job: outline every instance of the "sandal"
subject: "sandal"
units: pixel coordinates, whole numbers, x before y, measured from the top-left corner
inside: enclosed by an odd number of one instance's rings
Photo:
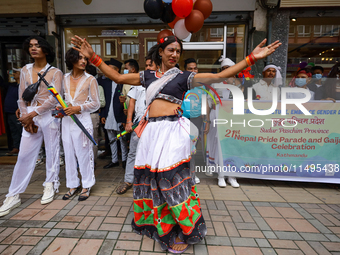
[[[79,192],[80,192],[80,186],[78,187],[72,191],[69,190],[62,198],[63,200],[67,200],[69,199]]]
[[[87,188],[87,191],[80,193],[78,200],[79,201],[86,201],[84,200],[88,199],[90,192],[90,188]]]
[[[133,185],[134,184],[125,182],[119,186],[116,191],[117,194],[122,194],[126,193],[128,189],[132,188]]]
[[[176,241],[175,239],[174,244],[187,244],[187,247],[185,249],[181,250],[175,250],[171,248],[168,248],[168,251],[175,254],[180,254],[186,251],[190,246],[191,245],[184,242],[176,242]]]

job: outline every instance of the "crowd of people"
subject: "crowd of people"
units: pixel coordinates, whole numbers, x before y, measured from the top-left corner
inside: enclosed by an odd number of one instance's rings
[[[120,146],[122,166],[125,170],[124,182],[117,188],[117,193],[122,194],[133,187],[134,207],[134,217],[132,224],[134,231],[154,239],[161,244],[162,249],[175,253],[182,253],[192,244],[200,242],[205,236],[207,229],[202,215],[199,196],[195,185],[201,181],[195,174],[193,156],[198,138],[207,135],[206,161],[208,165],[219,164],[221,152],[217,145],[216,129],[209,125],[211,120],[216,114],[216,105],[208,102],[208,114],[204,117],[190,114],[186,117],[183,105],[187,94],[201,86],[194,79],[207,78],[224,80],[223,84],[231,84],[241,88],[247,100],[248,87],[252,87],[253,99],[272,100],[272,88],[283,86],[279,66],[267,65],[263,70],[263,78],[257,84],[250,84],[235,78],[238,73],[271,54],[281,45],[277,41],[265,47],[265,40],[245,59],[236,64],[229,58],[221,58],[221,71],[216,73],[199,73],[195,59],[185,59],[183,71],[177,68],[182,51],[182,42],[175,36],[166,36],[157,44],[151,48],[145,60],[145,70],[140,72],[138,61],[131,59],[122,63],[114,58],[104,62],[94,51],[91,46],[85,39],[75,36],[72,40],[74,47],[67,51],[65,57],[66,66],[70,72],[64,75],[61,70],[50,65],[54,61],[55,55],[52,47],[41,37],[33,36],[26,39],[23,46],[34,62],[14,71],[16,83],[10,85],[6,98],[8,106],[5,110],[13,139],[12,148],[8,155],[18,155],[8,193],[4,202],[0,209],[0,216],[6,215],[21,203],[19,195],[25,191],[35,168],[41,146],[44,141],[46,156],[46,176],[41,204],[46,204],[52,202],[59,186],[60,154],[61,140],[65,155],[66,187],[70,190],[62,197],[65,201],[79,193],[78,201],[84,201],[89,197],[91,188],[95,185],[95,170],[98,147],[93,144],[73,120],[72,116],[76,116],[90,135],[98,142],[98,130],[101,123],[104,128],[105,138],[105,151],[97,158],[111,157],[111,161],[103,167],[107,169],[119,166],[118,145]],[[315,100],[335,98],[339,93],[324,87],[321,82],[324,69],[315,65],[311,70],[303,68],[297,72],[296,77],[291,85],[307,89]],[[57,102],[46,85],[53,86],[68,106],[63,108]],[[216,89],[222,99],[232,99],[232,94],[229,90]],[[40,84],[30,100],[25,96],[36,82]],[[218,186],[226,187],[225,175],[218,173]],[[235,177],[228,176],[227,181],[232,187],[240,187]],[[117,141],[116,136],[125,130],[128,134]],[[338,75],[338,66],[336,66],[330,75]],[[97,68],[102,72],[103,76],[96,79]],[[298,94],[291,98],[299,98]]]

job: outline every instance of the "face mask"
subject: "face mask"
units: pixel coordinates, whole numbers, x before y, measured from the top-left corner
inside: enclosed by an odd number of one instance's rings
[[[301,87],[307,84],[307,79],[305,78],[296,78],[295,83],[298,87]]]
[[[128,69],[124,69],[124,74],[128,74],[129,72],[129,70]]]
[[[322,74],[315,74],[314,73],[313,78],[320,80],[322,78]]]

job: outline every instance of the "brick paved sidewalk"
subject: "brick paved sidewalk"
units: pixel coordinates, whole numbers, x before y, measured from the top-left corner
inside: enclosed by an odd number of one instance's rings
[[[340,191],[331,185],[288,182],[279,182],[244,179],[240,181],[241,186],[238,190],[230,187],[221,190],[216,184],[216,178],[204,178],[200,175],[201,179],[198,189],[201,198],[203,212],[208,229],[208,234],[203,242],[188,249],[186,254],[290,254],[340,254]],[[45,167],[41,166],[36,169],[26,193],[21,195],[22,205],[0,220],[0,254],[7,254],[112,254],[116,255],[121,254],[131,255],[136,254],[165,254],[153,240],[132,233],[130,224],[133,216],[132,209],[132,190],[120,197],[114,192],[123,177],[123,170],[119,167],[106,170],[102,169],[103,161],[98,164],[96,172],[96,183],[88,200],[83,202],[78,202],[77,197],[69,201],[61,200],[62,195],[67,191],[65,184],[65,172],[61,171],[61,183],[60,192],[55,201],[45,206],[40,204]],[[0,166],[0,201],[3,201],[8,188],[13,166]]]

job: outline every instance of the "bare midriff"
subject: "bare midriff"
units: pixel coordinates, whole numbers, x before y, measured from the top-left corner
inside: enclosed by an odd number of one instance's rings
[[[155,99],[152,103],[149,110],[149,117],[152,117],[167,116],[176,114],[176,109],[181,106],[180,105],[175,103],[172,103],[163,99]]]

